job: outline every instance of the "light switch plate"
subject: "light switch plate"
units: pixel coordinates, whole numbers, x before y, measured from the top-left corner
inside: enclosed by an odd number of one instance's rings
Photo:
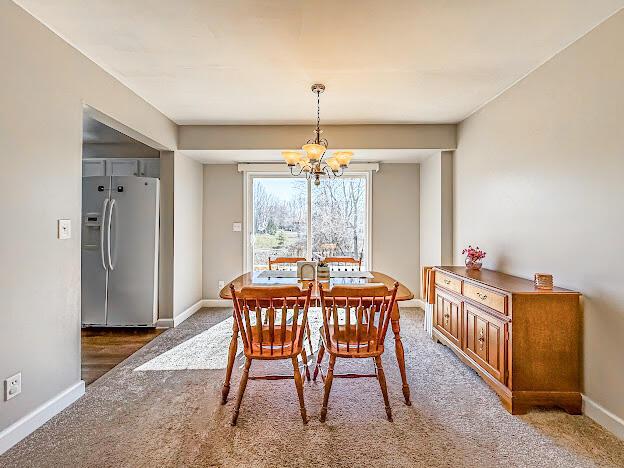
[[[235,232],[241,232],[242,230],[242,223],[240,222],[234,222],[232,225],[232,231]]]
[[[65,239],[70,239],[71,237],[71,220],[67,219],[59,219],[58,222],[58,239],[64,240]]]

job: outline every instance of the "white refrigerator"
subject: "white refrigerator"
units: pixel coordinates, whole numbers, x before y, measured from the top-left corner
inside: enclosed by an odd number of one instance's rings
[[[97,176],[83,178],[82,235],[82,325],[87,326],[154,326],[157,318],[158,296],[159,206],[159,179],[130,176]]]

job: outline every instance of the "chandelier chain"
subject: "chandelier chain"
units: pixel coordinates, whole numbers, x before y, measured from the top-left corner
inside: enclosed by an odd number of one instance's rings
[[[320,141],[320,90],[317,90],[317,129],[316,133],[317,137],[317,143],[321,142]]]

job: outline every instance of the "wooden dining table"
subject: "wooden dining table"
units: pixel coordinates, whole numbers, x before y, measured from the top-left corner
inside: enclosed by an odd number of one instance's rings
[[[246,273],[236,278],[226,285],[220,292],[220,298],[232,300],[230,285],[238,292],[245,286],[263,286],[289,284],[296,284],[303,288],[308,288],[312,282],[312,300],[320,300],[318,281],[299,280],[295,277],[279,277],[279,274],[269,277],[261,271],[255,271]],[[413,299],[414,295],[407,287],[399,283],[396,299],[391,318],[392,330],[394,334],[396,356],[402,381],[402,390],[406,404],[411,406],[410,392],[405,365],[404,350],[400,335],[400,313],[397,301],[404,301]],[[371,271],[369,278],[352,278],[344,277],[336,278],[332,277],[329,281],[323,281],[323,290],[338,285],[374,283],[382,283],[390,289],[394,287],[396,280],[383,273]],[[230,388],[230,383],[232,371],[238,350],[238,336],[239,332],[236,320],[233,321],[232,337],[229,348],[228,359],[225,378],[222,389],[222,404],[226,403]]]

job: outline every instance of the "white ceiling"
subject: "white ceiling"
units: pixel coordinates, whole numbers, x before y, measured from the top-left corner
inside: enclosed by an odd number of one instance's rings
[[[316,81],[328,85],[322,100],[322,120],[327,123],[413,123],[458,122],[624,6],[624,0],[341,0],[184,0],[16,0],[21,6],[177,123],[302,124],[315,120],[315,101],[308,87]]]
[[[183,150],[178,152],[206,164],[222,164],[236,162],[256,163],[267,162],[282,162],[281,150],[277,149],[273,150]],[[358,149],[354,150],[354,163],[365,162],[410,163],[420,163],[431,156],[440,152],[439,150],[412,149]],[[330,154],[339,149],[332,149],[327,152]]]

